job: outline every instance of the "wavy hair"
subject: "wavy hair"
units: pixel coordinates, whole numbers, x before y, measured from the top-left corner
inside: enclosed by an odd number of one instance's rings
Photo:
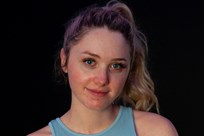
[[[130,71],[122,93],[120,95],[115,101],[114,103],[126,106],[129,106],[137,110],[144,111],[149,111],[155,106],[158,113],[159,113],[159,109],[157,97],[156,97],[154,88],[154,84],[147,69],[146,63],[147,51],[148,51],[146,37],[136,26],[131,9],[124,3],[120,2],[116,0],[112,0],[108,2],[103,6],[93,5],[80,12],[77,16],[74,17],[67,23],[63,41],[63,47],[68,60],[70,49],[72,46],[77,44],[83,36],[85,34],[89,31],[95,28],[106,27],[110,30],[120,32],[128,42],[130,49],[131,62],[130,65]],[[63,71],[61,67],[60,61],[59,54],[58,54],[55,65],[55,69],[57,74],[64,77],[66,84],[67,82],[67,77]],[[65,65],[68,63],[66,61]]]

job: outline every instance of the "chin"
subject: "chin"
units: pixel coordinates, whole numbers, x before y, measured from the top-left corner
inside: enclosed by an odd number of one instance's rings
[[[108,108],[113,104],[110,103],[88,103],[90,104],[86,104],[86,107],[92,110],[96,110],[99,111],[104,110]]]

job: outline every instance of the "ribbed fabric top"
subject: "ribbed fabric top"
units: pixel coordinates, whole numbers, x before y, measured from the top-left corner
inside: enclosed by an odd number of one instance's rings
[[[75,132],[71,130],[67,127],[65,125],[60,119],[59,117],[50,121],[49,124],[50,127],[52,132],[52,136],[136,136],[136,134],[134,122],[132,111],[133,110],[129,107],[120,106],[120,109],[118,114],[114,122],[106,129],[101,132],[94,134],[83,134]]]

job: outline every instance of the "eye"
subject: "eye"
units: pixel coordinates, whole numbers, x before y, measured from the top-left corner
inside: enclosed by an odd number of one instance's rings
[[[88,65],[93,66],[95,65],[95,60],[90,58],[85,58],[83,61],[84,63]]]
[[[113,69],[117,69],[117,70],[121,69],[126,68],[126,65],[124,64],[119,63],[115,63],[111,65],[112,70]]]

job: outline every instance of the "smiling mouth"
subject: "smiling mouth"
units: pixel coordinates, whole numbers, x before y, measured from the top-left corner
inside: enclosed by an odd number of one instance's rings
[[[102,91],[91,89],[86,88],[87,91],[93,95],[99,97],[103,97],[107,95],[108,93],[108,91]]]

